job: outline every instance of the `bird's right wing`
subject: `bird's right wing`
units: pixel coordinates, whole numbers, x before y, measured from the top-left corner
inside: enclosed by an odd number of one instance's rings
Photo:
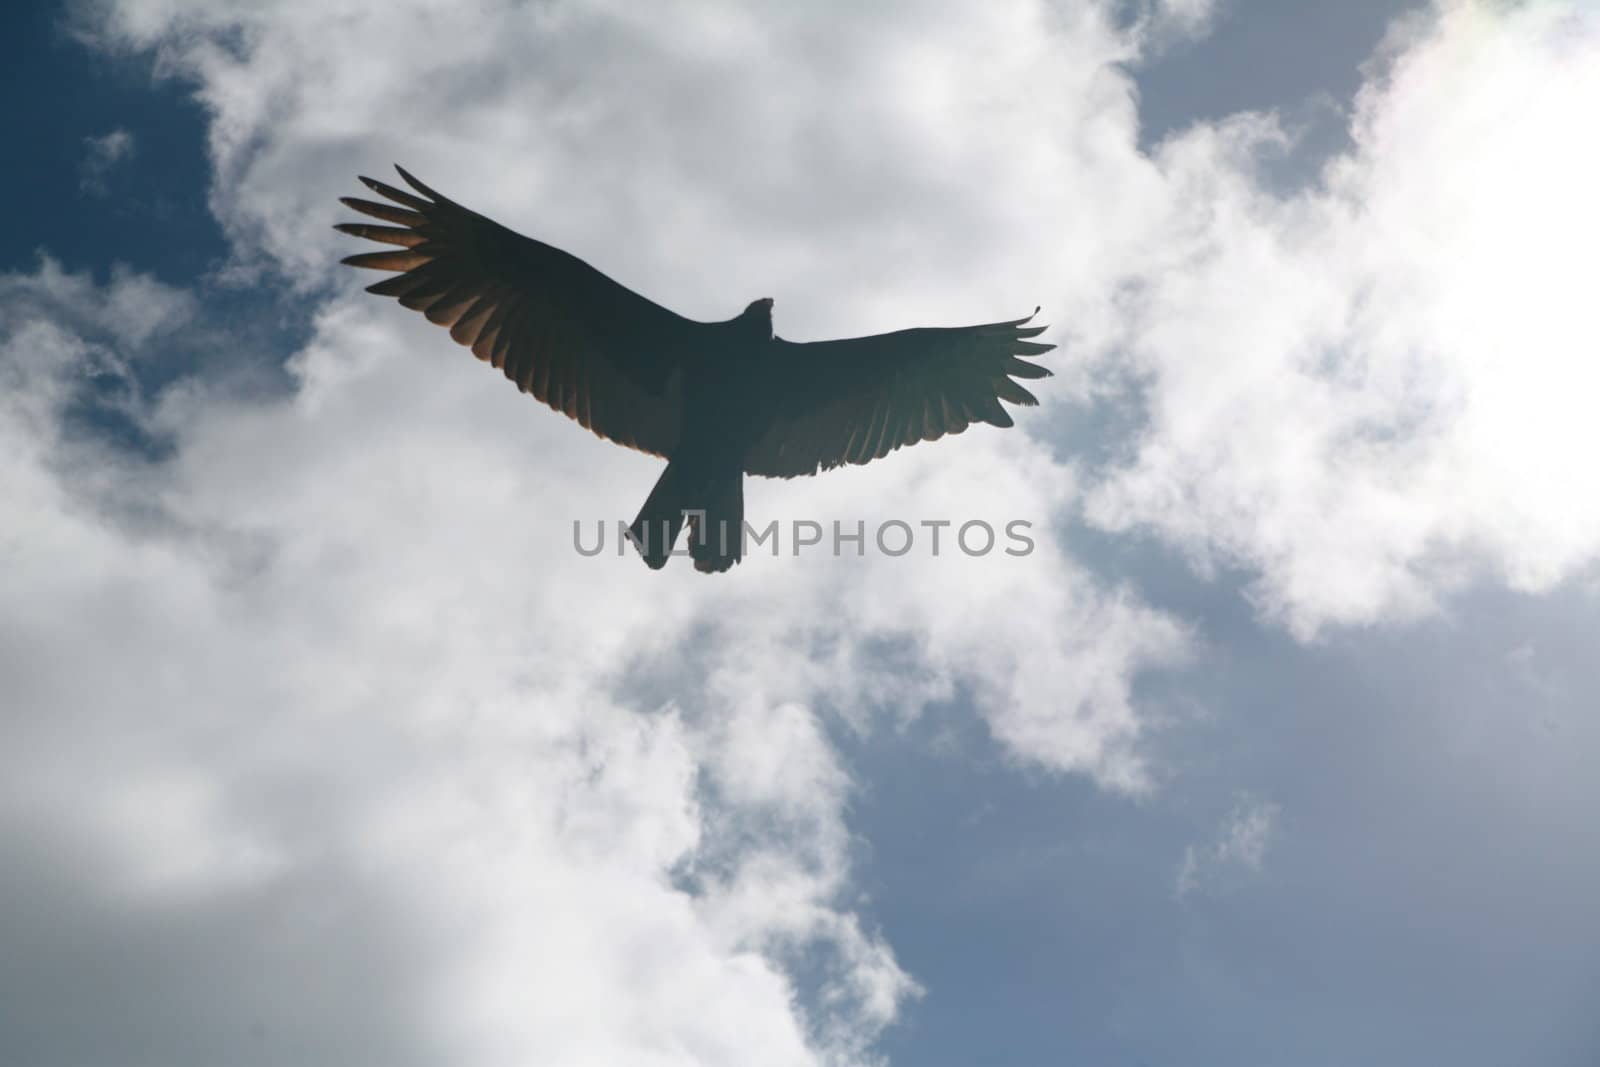
[[[1027,325],[1032,315],[1018,320],[957,328],[917,328],[874,336],[798,344],[779,340],[774,380],[768,383],[777,399],[777,418],[744,459],[747,473],[776,477],[807,475],[848,463],[861,465],[903,446],[963,431],[969,424],[983,422],[1006,428],[1014,423],[999,401],[1033,406],[1038,400],[1013,378],[1036,379],[1050,375],[1047,369],[1017,357],[1041,355],[1057,346],[1030,341],[1047,327]]]
[[[451,337],[535,397],[606,439],[663,456],[674,450],[681,432],[682,360],[704,346],[712,329],[655,304],[565,251],[516,233],[443,197],[396,167],[420,197],[363,176],[362,182],[392,203],[341,197],[347,207],[396,225],[339,224],[339,231],[399,248],[345,257],[346,265],[401,272],[367,288],[376,295],[391,296],[450,331]]]

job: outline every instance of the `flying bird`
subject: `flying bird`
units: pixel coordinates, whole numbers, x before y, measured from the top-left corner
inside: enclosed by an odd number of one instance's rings
[[[797,343],[774,335],[771,298],[756,299],[732,319],[708,323],[685,318],[628,289],[568,252],[517,233],[444,197],[396,166],[414,194],[364,176],[359,179],[388,202],[342,197],[345,206],[389,224],[341,223],[335,229],[396,248],[347,256],[342,263],[397,273],[366,288],[423,314],[526,392],[606,439],[668,460],[627,535],[651,568],[663,567],[687,520],[694,566],[702,572],[724,572],[742,558],[744,475],[788,478],[879,458],[903,446],[960,432],[972,424],[1014,425],[1002,403],[1036,405],[1036,397],[1014,379],[1046,378],[1048,369],[1018,357],[1040,355],[1056,346],[1029,340],[1046,330],[1024,318],[958,328],[915,328],[866,337]]]

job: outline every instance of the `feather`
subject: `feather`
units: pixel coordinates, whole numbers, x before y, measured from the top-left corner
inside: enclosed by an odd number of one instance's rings
[[[454,281],[448,272],[423,270],[418,272],[420,283],[399,296],[399,302],[409,309],[424,312],[440,299],[453,291],[461,283]]]
[[[874,406],[871,418],[858,450],[858,457],[853,461],[863,464],[880,455],[879,446],[883,433],[883,429],[888,417],[888,399],[882,399]]]
[[[984,394],[975,398],[981,421],[1003,428],[1015,425],[1012,419],[995,396]]]
[[[1002,399],[1014,404],[1026,406],[1035,406],[1038,402],[1036,397],[1026,389],[1009,378],[1003,377],[996,380],[994,384],[994,391]]]
[[[958,401],[949,395],[941,395],[941,403],[944,414],[944,421],[950,433],[959,433],[967,429],[968,421]]]
[[[500,324],[489,361],[491,365],[506,372],[507,376],[515,381],[515,374],[506,368],[511,367],[512,349],[520,342],[527,315],[526,304],[519,302],[511,307]]]
[[[472,282],[458,284],[425,309],[424,314],[434,324],[450,328],[474,305],[481,295],[481,286]]]
[[[514,298],[507,293],[498,302],[473,343],[474,354],[479,358],[492,364],[491,357],[499,339],[502,328],[512,307],[515,303]]]
[[[1053,372],[1046,368],[1032,363],[1026,362],[1013,356],[1008,358],[1004,366],[1004,373],[1020,378],[1029,379],[1040,379],[1052,376]]]
[[[396,271],[407,271],[430,262],[429,257],[419,254],[414,251],[397,251],[395,252],[381,252],[361,253],[345,257],[340,262],[346,265],[363,268]]]
[[[335,230],[348,235],[389,244],[412,248],[425,242],[427,238],[413,229],[381,226],[362,223],[341,223],[333,225]]]
[[[381,296],[400,297],[426,283],[426,279],[418,272],[410,272],[391,276],[365,287],[365,291]]]
[[[548,398],[559,379],[553,380],[554,353],[549,341],[553,325],[547,315],[544,319],[531,322],[528,333],[529,343],[523,357],[529,364],[530,386],[538,396]]]
[[[484,325],[497,309],[497,301],[493,295],[481,294],[469,310],[462,313],[450,330],[451,337],[458,343],[471,346],[476,342]]]
[[[394,164],[395,169],[403,179],[417,191],[438,204],[453,204],[453,203],[417,179],[398,164]]]
[[[401,205],[424,212],[435,206],[428,201],[379,181],[361,175],[358,179],[370,189]]]
[[[425,216],[416,212],[403,209],[395,206],[353,197],[340,197],[340,202],[349,208],[379,219],[410,226],[419,226],[427,221]]]

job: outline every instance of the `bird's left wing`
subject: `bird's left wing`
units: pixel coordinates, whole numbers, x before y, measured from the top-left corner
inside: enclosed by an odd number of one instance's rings
[[[339,224],[340,232],[399,247],[349,256],[344,264],[400,272],[367,288],[369,292],[392,297],[450,331],[451,337],[535,397],[607,439],[654,454],[667,455],[675,448],[681,431],[681,363],[703,346],[712,328],[659,306],[563,250],[516,233],[440,195],[397,167],[418,196],[363,176],[362,181],[389,203],[341,197],[346,206],[395,225]]]
[[[1033,406],[1038,400],[1014,378],[1037,379],[1051,374],[1046,368],[1017,357],[1041,355],[1057,346],[1031,341],[1047,327],[1027,325],[1031,316],[1011,321],[956,328],[919,328],[866,337],[808,343],[776,342],[775,379],[769,384],[777,401],[777,417],[745,458],[745,472],[774,477],[806,475],[845,464],[864,464],[902,446],[959,432],[980,421],[1005,428],[1014,424],[1000,401]]]

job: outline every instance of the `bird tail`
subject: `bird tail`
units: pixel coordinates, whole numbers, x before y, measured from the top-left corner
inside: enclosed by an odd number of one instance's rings
[[[690,551],[696,570],[705,573],[717,573],[725,571],[741,561],[743,541],[743,471],[735,470],[717,476],[706,485],[706,491],[697,501],[698,509],[690,512]]]
[[[627,535],[650,568],[659,569],[665,564],[684,524],[684,501],[681,464],[669,462],[644,503],[638,515],[627,531]]]
[[[628,536],[652,570],[664,566],[686,522],[690,526],[689,549],[697,570],[710,574],[727,570],[742,559],[743,527],[742,470],[713,473],[687,467],[679,460],[669,462],[628,531]]]

